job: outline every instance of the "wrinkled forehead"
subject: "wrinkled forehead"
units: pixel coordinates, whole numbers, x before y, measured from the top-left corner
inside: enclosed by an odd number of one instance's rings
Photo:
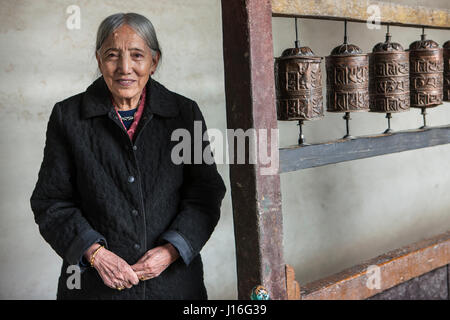
[[[131,27],[127,25],[122,25],[122,26],[113,31],[105,40],[102,45],[101,50],[106,50],[110,48],[115,48],[121,50],[127,50],[130,48],[138,48],[144,50],[150,50],[147,45],[144,39]]]

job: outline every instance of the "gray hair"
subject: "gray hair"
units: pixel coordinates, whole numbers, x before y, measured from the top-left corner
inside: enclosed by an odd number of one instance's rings
[[[145,17],[139,14],[135,13],[118,13],[109,16],[102,21],[99,27],[97,32],[96,47],[96,52],[100,49],[103,43],[109,36],[114,31],[121,26],[125,24],[133,28],[140,37],[143,38],[147,45],[151,50],[153,57],[158,52],[161,58],[162,53],[157,39],[155,30],[152,23]]]

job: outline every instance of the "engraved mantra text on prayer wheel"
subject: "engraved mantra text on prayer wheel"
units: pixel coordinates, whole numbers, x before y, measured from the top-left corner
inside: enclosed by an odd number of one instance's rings
[[[317,57],[309,47],[302,47],[300,48],[294,48],[286,49],[279,58],[275,59],[275,75],[277,102],[277,116],[278,120],[310,120],[323,117],[322,76],[320,67],[321,57]]]
[[[425,39],[425,34],[421,34],[421,39],[412,43],[409,48],[410,54],[410,85],[411,107],[420,108],[427,108],[436,106],[442,104],[443,96],[443,51],[435,41]]]
[[[331,55],[326,57],[327,85],[327,112],[349,112],[368,111],[369,107],[369,63],[367,54],[363,54],[361,49],[354,45],[345,43],[332,50]]]
[[[444,101],[450,101],[450,40],[444,43],[443,47],[444,53],[443,52],[444,64],[444,80],[443,91],[444,89],[443,95]]]
[[[406,52],[400,44],[390,41],[390,34],[387,33],[385,42],[375,45],[372,52],[369,56],[370,73],[370,111],[384,113],[395,113],[409,110],[410,106],[409,62],[409,52]]]

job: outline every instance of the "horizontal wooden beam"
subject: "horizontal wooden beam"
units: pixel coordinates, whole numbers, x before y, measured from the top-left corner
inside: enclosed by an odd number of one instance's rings
[[[424,240],[377,257],[366,262],[343,271],[337,274],[301,286],[301,299],[306,300],[362,300],[384,291],[390,288],[450,263],[450,231],[430,239]],[[374,278],[379,274],[379,282]]]
[[[280,169],[280,173],[283,173],[348,161],[411,150],[450,143],[450,125],[431,128],[427,129],[419,129],[415,130],[401,131],[391,134],[382,134],[374,136],[364,136],[349,140],[343,139],[325,143],[302,146],[296,146],[279,149]]]
[[[448,273],[450,269],[450,264],[435,269],[424,274],[397,285],[371,297],[366,300],[450,300],[450,281],[448,278]]]
[[[406,5],[379,1],[359,0],[346,0],[342,1],[328,0],[272,0],[272,12],[273,16],[283,16],[339,20],[344,20],[360,22],[366,22],[375,13],[367,9],[372,5],[379,9],[381,24],[387,24],[414,27],[424,26],[429,28],[450,29],[450,10],[445,9]]]

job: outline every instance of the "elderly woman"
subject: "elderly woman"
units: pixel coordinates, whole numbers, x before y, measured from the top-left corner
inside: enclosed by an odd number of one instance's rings
[[[149,20],[135,13],[109,15],[100,25],[97,34],[96,57],[102,76],[93,82],[86,91],[56,103],[51,113],[47,129],[43,160],[36,185],[30,200],[36,222],[43,237],[63,260],[57,294],[57,299],[208,299],[203,279],[203,268],[200,251],[211,235],[219,219],[221,203],[225,193],[225,186],[214,164],[207,164],[204,160],[195,162],[193,153],[190,160],[180,164],[171,159],[172,149],[178,142],[171,141],[172,131],[185,128],[194,137],[194,121],[200,121],[204,132],[207,126],[196,102],[170,91],[151,77],[157,67],[161,52],[153,26]],[[69,289],[68,284],[72,275],[67,267],[78,264],[82,273],[79,288]],[[202,140],[203,150],[210,146]]]

